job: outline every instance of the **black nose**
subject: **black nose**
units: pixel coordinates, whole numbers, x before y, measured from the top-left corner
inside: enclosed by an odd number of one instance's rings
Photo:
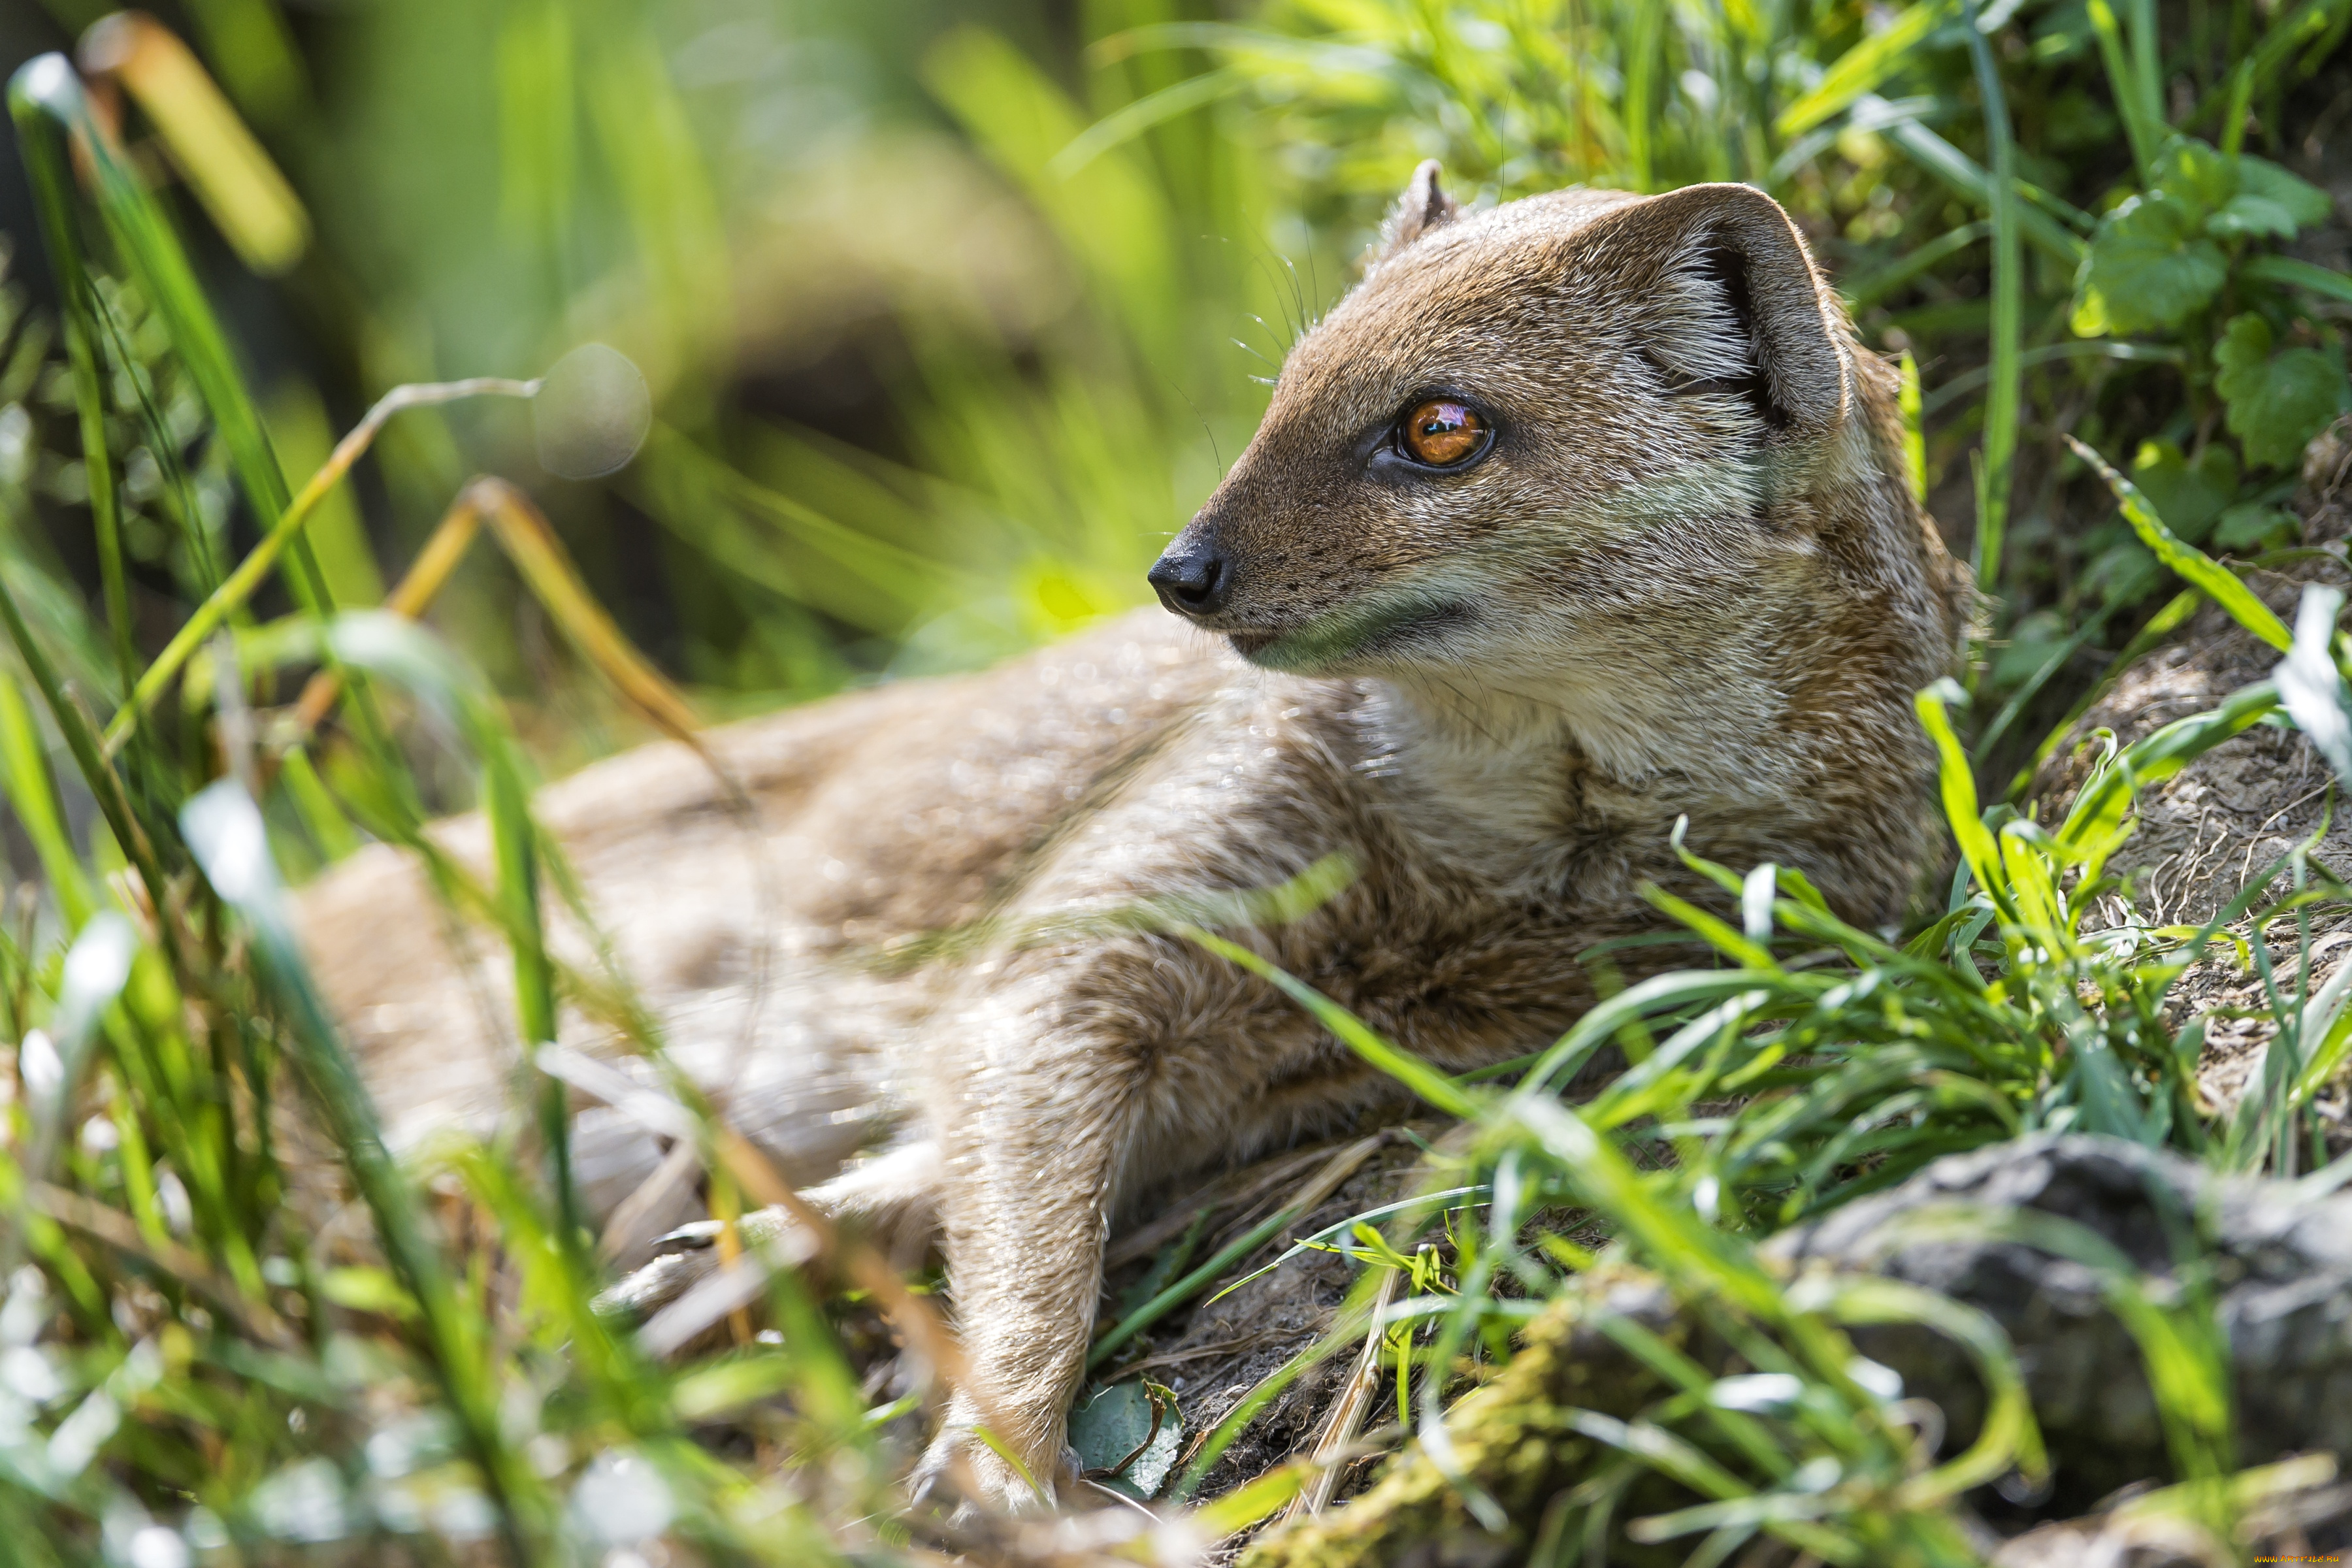
[[[1234,573],[1226,558],[1216,548],[1186,545],[1180,542],[1161,555],[1147,575],[1166,607],[1180,614],[1203,616],[1214,613],[1228,599]]]

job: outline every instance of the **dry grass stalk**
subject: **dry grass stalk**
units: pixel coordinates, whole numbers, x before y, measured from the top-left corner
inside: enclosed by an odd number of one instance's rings
[[[1386,1269],[1372,1303],[1364,1340],[1347,1381],[1310,1452],[1312,1459],[1321,1467],[1313,1480],[1286,1510],[1281,1521],[1319,1514],[1329,1502],[1340,1479],[1349,1450],[1370,1405],[1379,1378],[1386,1327],[1384,1313],[1396,1299],[1405,1274],[1401,1268]]]

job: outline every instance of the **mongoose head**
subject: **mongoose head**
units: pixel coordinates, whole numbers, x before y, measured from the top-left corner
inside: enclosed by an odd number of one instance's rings
[[[1910,493],[1890,370],[1861,349],[1794,226],[1773,200],[1749,186],[1709,184],[1652,196],[1580,189],[1460,213],[1426,163],[1403,195],[1362,281],[1288,353],[1260,429],[1220,487],[1150,571],[1166,607],[1229,639],[1252,662],[1307,674],[1423,675],[1543,696],[1676,679],[1657,656],[1665,647],[1711,660],[1756,637],[1759,614],[1896,618],[1948,661],[1963,590]],[[1904,603],[1857,609],[1857,584]],[[1915,667],[1901,677],[1921,685],[1941,670]]]

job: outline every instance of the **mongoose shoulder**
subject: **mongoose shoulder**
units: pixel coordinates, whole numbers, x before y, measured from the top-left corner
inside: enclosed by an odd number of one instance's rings
[[[1054,1477],[1097,1306],[1103,1237],[1119,1205],[1167,1176],[1297,1136],[1394,1091],[1267,985],[1129,912],[1157,900],[1261,890],[1344,856],[1353,879],[1297,919],[1229,931],[1448,1071],[1501,1061],[1547,1043],[1591,1000],[1580,951],[1658,923],[1641,888],[1687,885],[1669,834],[1720,862],[1798,867],[1852,920],[1896,920],[1930,846],[1932,761],[1911,698],[1952,665],[1972,592],[1912,493],[1891,371],[1862,348],[1786,214],[1753,188],[1709,184],[1650,197],[1575,191],[1459,213],[1430,164],[1405,192],[1362,281],[1290,351],[1257,436],[1150,574],[1164,606],[976,677],[898,685],[713,732],[709,748],[753,805],[748,816],[684,747],[648,747],[544,791],[540,806],[677,1059],[832,1209],[939,1226],[971,1372],[933,1453],[1001,1500],[1026,1495],[1012,1467],[962,1435],[983,1409],[1032,1474]],[[467,948],[405,859],[369,849],[306,895],[307,939],[399,1135],[497,1110],[512,1043],[498,966]],[[590,1203],[641,1229],[677,1216],[656,1140],[617,1111],[583,1110],[577,1132]],[[707,1265],[691,1253],[665,1258],[629,1289],[657,1300]],[[446,830],[460,857],[484,853],[478,823]],[[568,1016],[566,1044],[604,1044],[586,1016]]]

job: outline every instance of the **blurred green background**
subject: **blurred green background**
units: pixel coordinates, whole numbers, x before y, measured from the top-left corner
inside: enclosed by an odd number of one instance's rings
[[[377,598],[472,471],[493,470],[528,484],[552,514],[593,587],[642,645],[723,712],[739,700],[814,694],[886,671],[966,667],[1143,599],[1140,570],[1246,438],[1265,394],[1252,380],[1339,274],[1331,254],[1293,222],[1276,247],[1276,209],[1240,142],[1207,117],[1170,124],[1063,180],[1046,167],[1094,115],[1197,68],[1182,52],[1092,69],[1080,64],[1086,37],[1160,16],[930,5],[432,3],[281,10],[269,0],[219,0],[159,15],[191,40],[298,192],[314,237],[289,271],[265,282],[241,266],[199,204],[177,194],[185,232],[244,351],[289,474],[298,483],[373,396],[400,381],[539,374],[571,345],[599,339],[623,349],[652,382],[660,422],[639,461],[607,483],[566,484],[538,468],[520,406],[482,405],[398,420],[318,541],[340,599]],[[608,710],[568,664],[495,552],[477,552],[434,616],[506,689],[542,710],[533,738],[574,756],[609,746]],[[61,563],[89,577],[68,405],[56,385],[23,388],[35,428],[7,480]],[[4,64],[71,41],[98,11],[58,4],[46,18],[18,3],[8,15]],[[226,470],[199,437],[184,453],[213,529],[249,540]],[[160,633],[174,619],[163,522],[131,529]],[[6,215],[20,289],[46,289],[14,155]],[[167,505],[152,462],[131,462],[142,511]],[[176,429],[199,437],[191,399]]]
[[[174,205],[297,484],[374,396],[401,381],[535,374],[585,340],[618,345],[651,381],[658,424],[637,462],[606,481],[567,483],[539,469],[522,408],[495,402],[403,416],[314,530],[339,599],[369,603],[399,574],[469,473],[496,471],[530,488],[625,629],[719,715],[889,674],[969,667],[1145,599],[1139,571],[1245,442],[1288,341],[1345,288],[1385,202],[1422,156],[1441,156],[1465,199],[1494,200],[1581,180],[1649,188],[1720,177],[1762,184],[1795,210],[1879,350],[1913,352],[1922,369],[1935,510],[1963,552],[1977,530],[1969,458],[1984,417],[1991,301],[1985,104],[1958,4],[1322,1],[803,5],[792,0],[188,1],[154,16],[189,43],[292,186],[308,238],[271,278],[243,261],[138,94],[121,98],[125,139]],[[2352,180],[2352,95],[2336,48],[2352,6],[2006,1],[1976,10],[2015,124],[2024,397],[1990,682],[2055,711],[2156,587],[2149,558],[2056,440],[2068,430],[2137,466],[2182,532],[2245,552],[2286,541],[2277,506],[2291,475],[2246,461],[2217,424],[2204,317],[2172,332],[2082,334],[2077,271],[2096,218],[2136,189],[2134,106],[2115,96],[2114,71],[2146,65],[2160,125],[2216,139],[2232,69],[2281,37],[2247,98],[2255,151],[2321,184]],[[432,617],[512,699],[533,749],[557,769],[639,735],[571,658],[495,551],[471,555]],[[192,598],[169,509],[193,501],[231,560],[255,533],[157,335],[152,372],[181,451],[159,456],[121,395],[141,645],[152,653]],[[0,386],[0,503],[51,577],[95,584],[63,372],[32,313],[11,310],[19,373]],[[13,0],[0,17],[0,66],[80,40],[101,5]],[[0,155],[0,219],[15,246],[13,299],[47,292],[20,169]],[[2294,253],[2340,269],[2347,236],[2339,212],[2286,229]],[[2297,330],[2342,364],[2325,299]]]

